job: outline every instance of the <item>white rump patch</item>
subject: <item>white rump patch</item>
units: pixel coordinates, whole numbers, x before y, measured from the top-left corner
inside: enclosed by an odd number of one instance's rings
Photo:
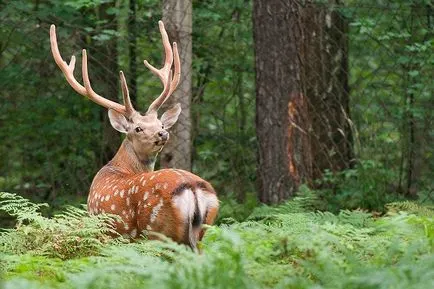
[[[203,218],[205,214],[209,209],[214,208],[218,208],[219,206],[217,196],[208,192],[204,192],[204,191],[200,189],[196,189],[196,194],[198,202],[198,206],[202,217]]]
[[[179,211],[184,223],[187,224],[189,219],[192,219],[194,215],[195,207],[195,200],[194,195],[191,189],[185,189],[179,194],[173,197],[172,201],[174,205]]]

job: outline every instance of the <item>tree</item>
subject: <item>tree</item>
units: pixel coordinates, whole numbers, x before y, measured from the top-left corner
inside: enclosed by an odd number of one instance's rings
[[[352,158],[352,146],[349,116],[347,74],[347,52],[346,23],[338,12],[332,12],[324,7],[309,3],[302,6],[296,1],[255,0],[254,5],[254,26],[256,75],[257,113],[256,121],[259,146],[258,175],[259,197],[263,203],[277,203],[293,195],[299,185],[304,182],[311,183],[315,179],[321,177],[324,170],[328,169],[334,171],[345,169],[350,166]]]
[[[129,58],[130,80],[129,91],[131,100],[133,105],[137,105],[137,54],[136,50],[137,44],[137,36],[136,13],[136,0],[129,0],[128,23],[128,40]]]
[[[176,103],[181,103],[182,111],[177,122],[171,131],[171,139],[164,149],[161,154],[161,167],[173,167],[191,170],[191,132],[192,126],[190,108],[191,104],[192,48],[191,34],[192,32],[192,0],[186,0],[180,1],[172,0],[163,0],[163,22],[165,23],[168,34],[172,42],[177,42],[181,60],[181,79],[178,88],[169,99],[165,106],[166,108]]]
[[[95,72],[95,79],[100,81],[102,90],[101,94],[108,99],[118,102],[119,86],[119,79],[118,74],[119,68],[117,60],[118,56],[117,38],[115,37],[118,27],[116,14],[112,13],[108,13],[111,9],[115,8],[115,1],[104,3],[98,7],[99,11],[98,20],[99,25],[95,28],[99,36],[96,42],[97,46],[91,45],[92,58],[98,60],[98,65],[91,65]],[[100,116],[103,122],[103,136],[101,154],[102,163],[108,162],[116,153],[119,147],[121,141],[120,134],[111,127],[106,108],[100,111]]]

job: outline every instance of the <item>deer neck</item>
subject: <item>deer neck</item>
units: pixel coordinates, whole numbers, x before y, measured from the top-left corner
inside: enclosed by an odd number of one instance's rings
[[[139,158],[139,157],[134,150],[133,146],[129,140],[125,138],[120,147],[114,158],[106,165],[110,167],[115,167],[130,174],[137,174],[145,172],[153,172],[158,152],[143,156]]]

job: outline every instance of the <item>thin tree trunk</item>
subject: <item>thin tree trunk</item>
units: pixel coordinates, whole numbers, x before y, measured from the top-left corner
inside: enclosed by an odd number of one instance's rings
[[[96,71],[96,79],[100,80],[102,89],[101,94],[108,99],[118,102],[119,83],[118,74],[119,69],[117,61],[117,39],[114,37],[102,45],[95,48],[92,58],[97,59],[102,66],[98,65],[93,67]],[[119,147],[121,140],[119,133],[111,127],[108,117],[107,109],[101,109],[101,117],[103,124],[102,162],[105,163],[112,159]],[[115,15],[106,13],[107,9],[114,6],[115,2],[111,3],[106,3],[100,6],[99,13],[100,18],[107,21],[104,25],[104,29],[117,30],[117,21]]]
[[[192,0],[186,0],[178,1],[176,0],[163,0],[163,22],[165,23],[171,42],[177,42],[181,60],[181,79],[178,88],[169,99],[165,107],[165,109],[176,103],[181,103],[182,111],[176,124],[171,130],[170,140],[161,153],[161,167],[173,167],[191,170],[191,152],[192,148],[191,131],[192,127],[190,107],[191,107],[191,84],[192,71],[191,67],[192,55]]]
[[[129,3],[128,26],[128,37],[129,43],[128,41],[129,53],[129,65],[130,73],[129,77],[130,83],[129,88],[130,98],[133,104],[133,105],[137,105],[137,64],[136,60],[137,56],[136,50],[137,44],[137,37],[136,14],[136,0],[130,0]]]

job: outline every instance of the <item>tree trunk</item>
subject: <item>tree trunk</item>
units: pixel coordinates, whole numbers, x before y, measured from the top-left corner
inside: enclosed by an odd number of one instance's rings
[[[275,0],[255,0],[253,9],[255,55],[256,83],[256,125],[259,148],[258,171],[259,198],[261,202],[275,204],[291,196],[296,188],[296,183],[290,173],[290,163],[288,159],[289,124],[288,109],[291,99],[301,94],[301,88],[296,76],[300,74],[300,64],[298,60],[296,42],[301,37],[293,33],[298,31],[295,17],[287,17],[290,13],[285,1]]]
[[[161,167],[175,167],[191,171],[191,130],[192,126],[190,109],[191,103],[191,82],[192,70],[191,66],[192,56],[192,1],[188,0],[179,1],[175,0],[163,0],[163,20],[171,42],[177,42],[179,50],[181,62],[181,78],[180,83],[177,89],[169,99],[162,110],[166,109],[176,103],[181,103],[182,111],[177,122],[171,130],[170,135],[170,140],[161,153]]]
[[[96,75],[95,79],[100,81],[101,85],[99,85],[102,89],[101,94],[108,99],[118,102],[119,82],[118,73],[119,69],[117,61],[117,39],[114,37],[95,48],[92,59],[98,59],[98,65],[90,65],[95,68]],[[103,163],[107,163],[116,153],[120,145],[121,140],[120,135],[117,131],[113,129],[109,121],[108,114],[106,109],[101,109],[101,118],[103,122],[103,128],[102,153],[101,158]],[[107,9],[114,6],[116,2],[102,4],[99,9],[100,19],[105,21],[103,29],[112,30],[116,31],[118,29],[115,15],[106,13]]]
[[[313,179],[320,178],[325,168],[334,171],[348,168],[352,159],[352,143],[349,116],[347,64],[347,24],[337,12],[332,12],[323,7],[309,3],[302,7],[297,1],[258,0],[254,1],[254,27],[256,74],[257,135],[259,144],[258,176],[259,198],[264,203],[278,203],[293,195],[301,183],[312,183]]]
[[[128,26],[128,37],[129,59],[129,65],[130,73],[129,77],[130,81],[129,90],[130,98],[134,106],[138,107],[137,106],[137,58],[136,48],[137,46],[137,37],[136,14],[136,0],[130,0],[129,3]]]
[[[353,145],[349,114],[348,60],[348,23],[339,12],[330,10],[324,6],[311,4],[303,10],[301,21],[304,29],[302,55],[304,64],[302,68],[303,74],[302,78],[304,94],[308,97],[308,111],[311,126],[310,133],[312,162],[312,175],[309,180],[321,178],[325,169],[335,172],[351,167],[353,160]]]

